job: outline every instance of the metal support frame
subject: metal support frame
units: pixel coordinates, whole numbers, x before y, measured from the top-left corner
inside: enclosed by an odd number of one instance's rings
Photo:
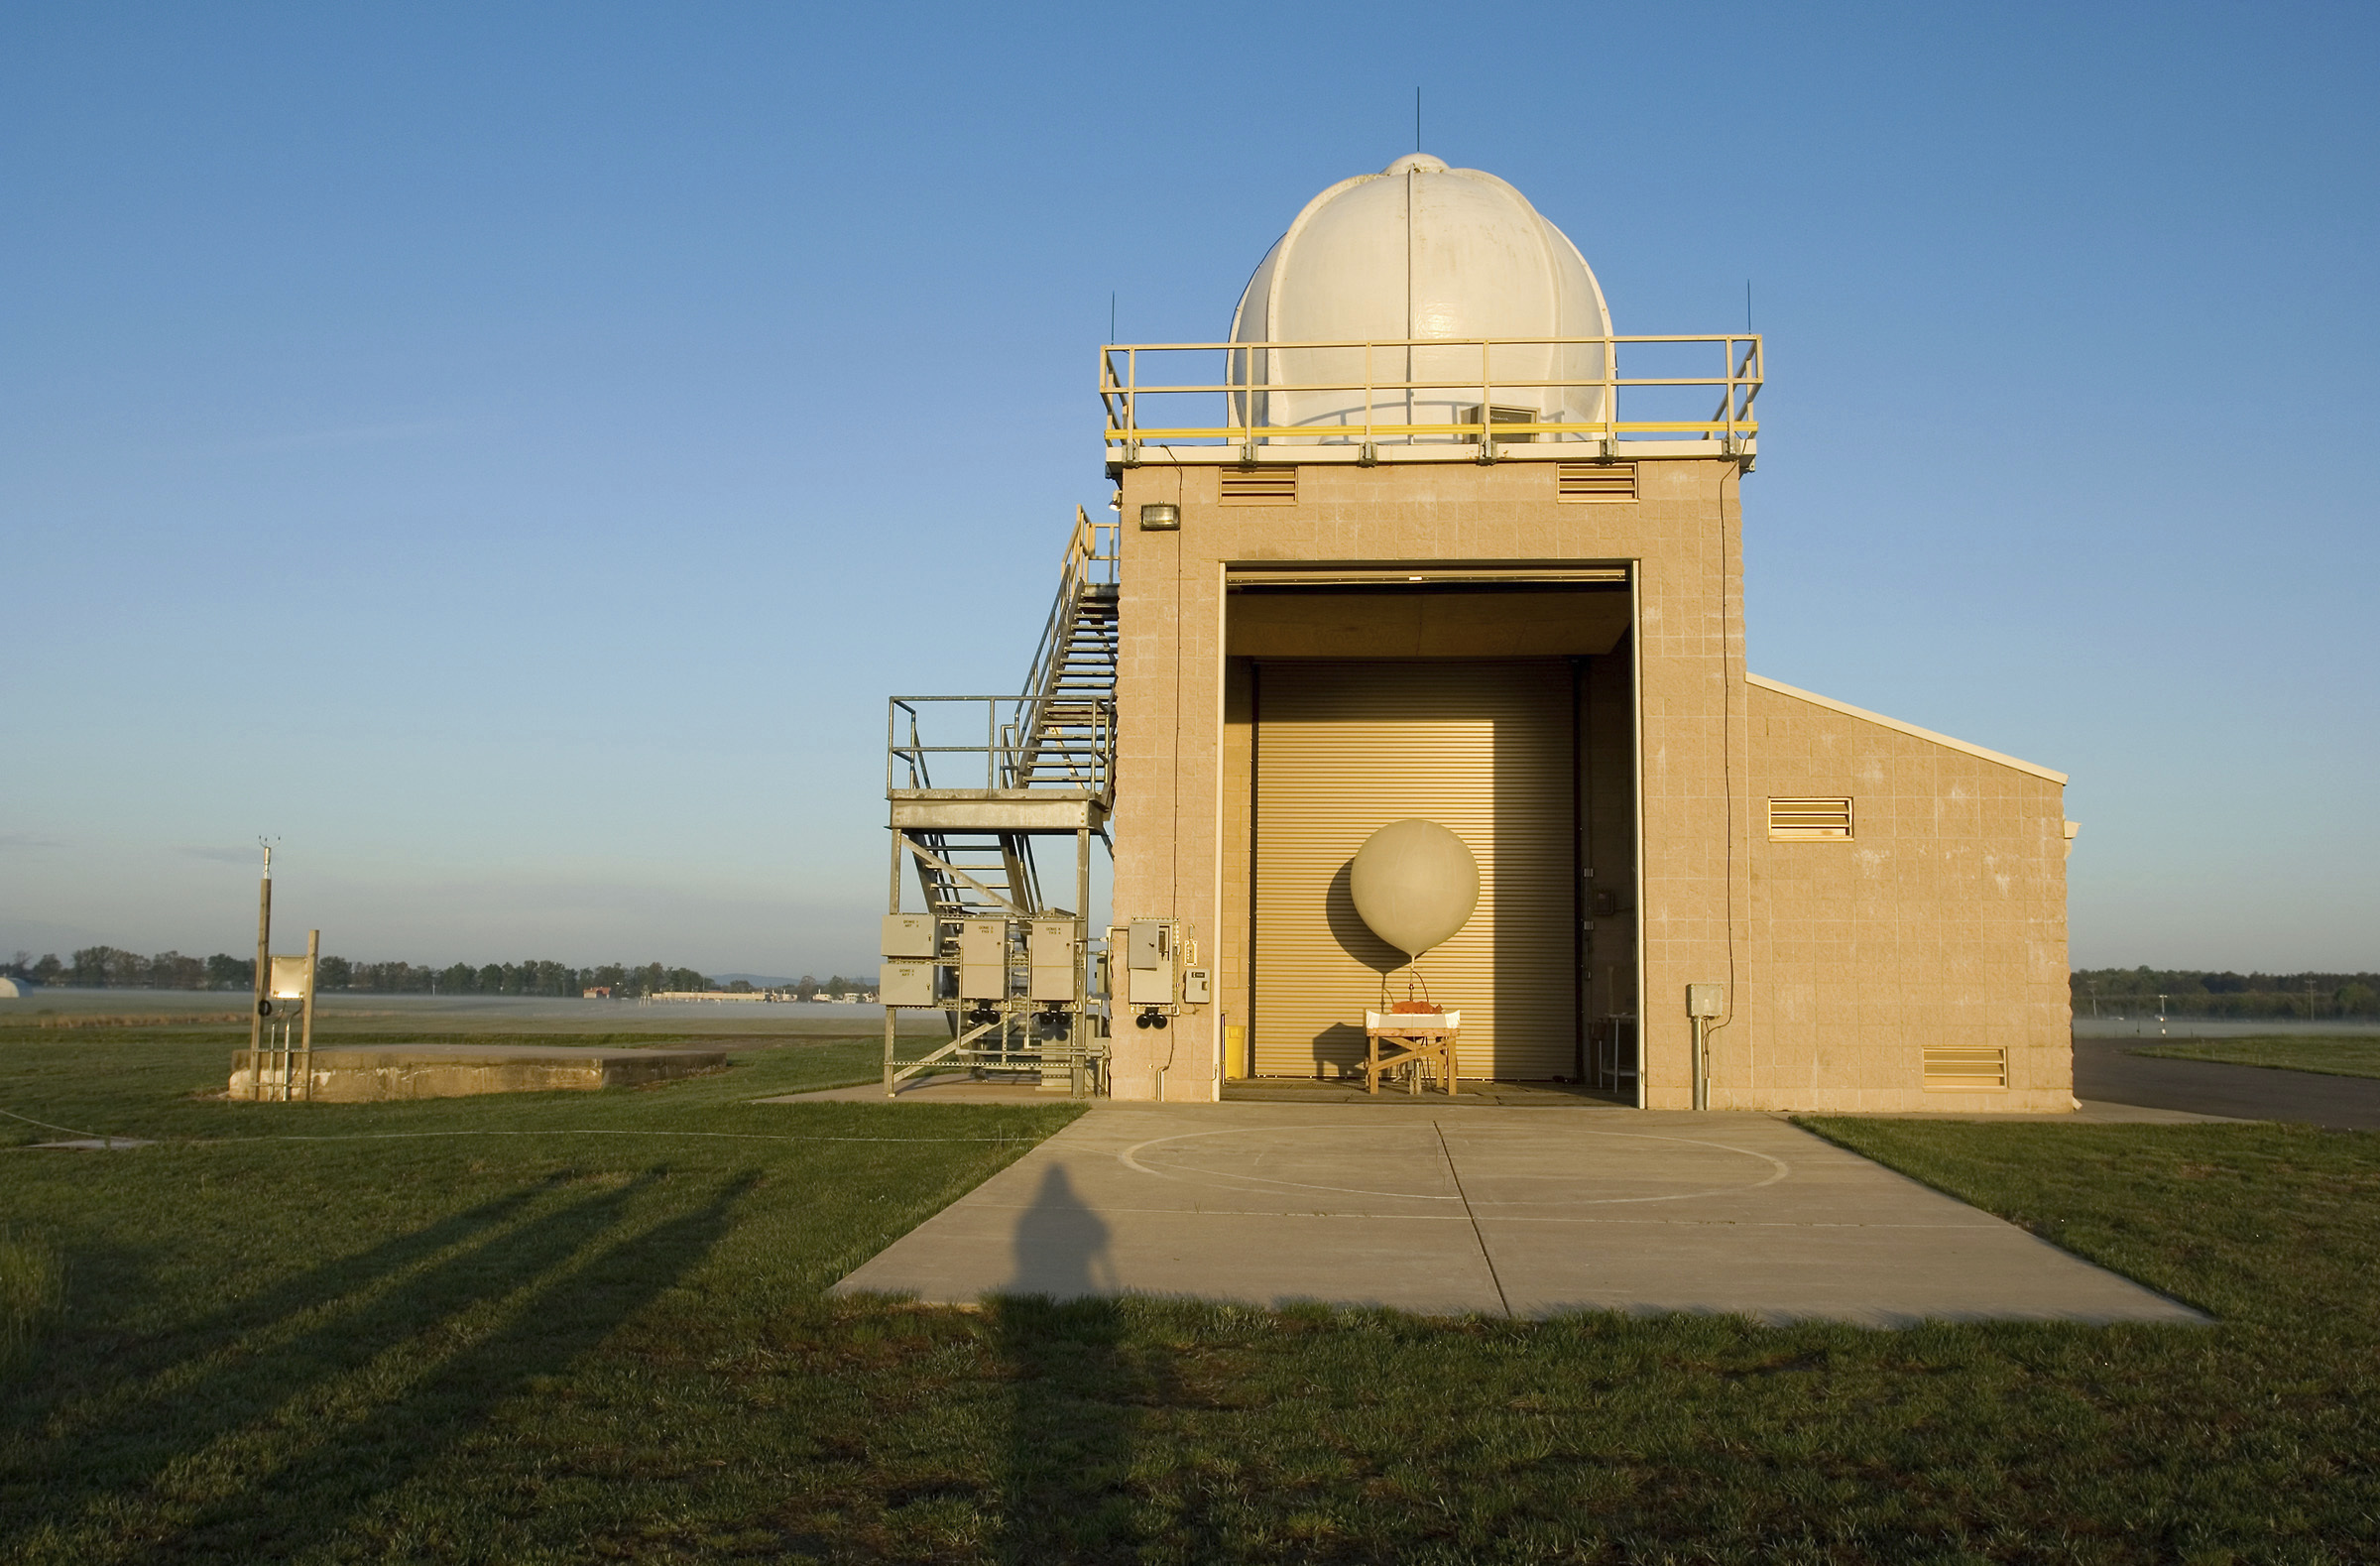
[[[1097,946],[1088,927],[1091,838],[1107,843],[1106,822],[1114,797],[1119,522],[1095,523],[1078,507],[1056,595],[1021,695],[892,698],[888,710],[887,793],[891,816],[890,913],[903,913],[903,880],[912,873],[934,925],[932,1009],[947,1013],[950,1038],[916,1059],[900,1058],[899,1004],[886,1002],[883,1081],[888,1097],[905,1080],[941,1066],[1036,1070],[1045,1085],[1062,1069],[1073,1096],[1104,1090],[1105,1004],[1092,979]],[[1020,952],[1019,929],[1030,920],[1073,922],[1070,995],[1034,997],[1029,942]],[[1000,995],[966,995],[959,932],[971,920],[998,920],[1003,927]],[[1075,894],[1071,910],[1044,905],[1034,851],[1036,838],[1071,836],[1075,850]]]
[[[319,930],[309,930],[298,1016],[275,1012],[271,944],[272,874],[270,840],[263,842],[264,864],[260,881],[257,949],[250,1016],[251,1032],[248,1054],[251,1102],[288,1102],[299,1097],[310,1101],[315,983],[319,952]]]
[[[884,1091],[891,1098],[902,1082],[938,1066],[956,1063],[977,1070],[1033,1070],[1046,1086],[1050,1073],[1063,1069],[1071,1098],[1105,1091],[1106,999],[1094,981],[1099,944],[1090,937],[1088,915],[1091,832],[1086,826],[1071,833],[1075,854],[1075,904],[1072,910],[1040,907],[1036,897],[1018,903],[959,871],[917,839],[931,834],[894,830],[888,911],[903,913],[903,862],[916,866],[936,922],[936,1001],[931,1005],[949,1018],[951,1037],[918,1058],[902,1059],[899,1048],[899,1006],[886,1003],[883,1068]],[[1071,960],[1073,994],[1068,999],[1032,998],[1029,963],[1018,963],[1017,925],[1041,920],[1070,922],[1074,927]],[[996,999],[963,997],[958,982],[958,927],[973,917],[1002,922],[1004,995]],[[930,869],[996,905],[947,901],[952,882],[938,883]],[[1009,834],[1021,861],[1030,864],[1029,834]],[[1022,989],[1014,982],[1020,972],[1028,978]]]

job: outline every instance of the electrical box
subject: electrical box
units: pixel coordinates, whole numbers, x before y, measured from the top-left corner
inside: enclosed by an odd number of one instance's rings
[[[1176,1001],[1175,963],[1177,954],[1177,933],[1172,920],[1134,919],[1129,924],[1127,946],[1128,968],[1128,1005],[1134,1007],[1171,1007]]]
[[[939,933],[937,917],[929,913],[886,915],[883,922],[881,953],[887,958],[931,959],[939,956]]]
[[[1009,992],[1009,937],[1007,920],[997,918],[971,918],[961,922],[959,940],[960,981],[959,992],[961,1000],[1007,1000]]]
[[[269,996],[273,999],[300,1000],[304,998],[311,987],[311,964],[305,955],[273,955],[271,959]]]
[[[1072,920],[1037,919],[1027,922],[1027,957],[1029,968],[1028,998],[1036,1002],[1072,1002],[1078,1000],[1077,923]]]
[[[1138,919],[1130,922],[1129,928],[1128,967],[1134,970],[1166,968],[1170,966],[1174,931],[1170,920]]]
[[[930,1006],[936,1003],[935,986],[936,964],[922,961],[888,961],[881,968],[879,995],[883,1004],[889,1006]]]
[[[1687,985],[1687,1013],[1690,1018],[1717,1018],[1725,1014],[1725,986],[1717,983],[1695,983]]]
[[[1194,1006],[1211,1004],[1211,971],[1202,967],[1185,969],[1183,976],[1181,998],[1183,1004]]]
[[[960,922],[958,961],[964,966],[1005,965],[1008,957],[1008,938],[1007,921],[999,918],[970,918]]]

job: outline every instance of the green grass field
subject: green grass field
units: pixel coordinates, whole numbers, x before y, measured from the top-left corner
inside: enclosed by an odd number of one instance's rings
[[[824,1298],[826,1283],[1070,1118],[1067,1107],[753,1106],[759,1094],[869,1074],[869,1042],[750,1048],[732,1073],[646,1090],[370,1106],[246,1106],[189,1098],[221,1083],[233,1035],[0,1033],[0,1106],[78,1129],[162,1139],[133,1152],[0,1151],[0,1260],[18,1245],[63,1286],[34,1284],[0,1404],[0,1561],[2352,1561],[2380,1557],[2380,1138],[2260,1126],[2088,1127],[1823,1120],[1815,1128],[2218,1314],[2213,1328],[1934,1325],[1904,1332],[1594,1315],[1538,1324],[1127,1301],[955,1310]]]
[[[2343,1076],[2380,1078],[2380,1035],[2260,1035],[2166,1042],[2134,1049],[2133,1053],[2157,1057],[2223,1062]]]

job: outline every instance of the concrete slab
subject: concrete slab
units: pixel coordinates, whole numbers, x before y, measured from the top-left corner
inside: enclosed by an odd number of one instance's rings
[[[1572,1110],[1227,1105],[1111,1105],[1085,1117],[854,1271],[836,1290],[908,1294],[933,1303],[970,1303],[995,1293],[1174,1295],[1274,1306],[1302,1300],[1447,1314],[1544,1316],[1577,1309],[1746,1314],[1769,1322],[1821,1317],[1888,1327],[1930,1318],[2202,1323],[2203,1315],[1769,1116]]]
[[[1095,1099],[1073,1100],[1065,1089],[1044,1090],[1032,1084],[1011,1080],[977,1080],[961,1073],[907,1080],[897,1085],[892,1102],[956,1104],[1080,1103],[1095,1107],[1108,1101]],[[857,1086],[812,1091],[754,1100],[758,1103],[788,1104],[823,1102],[888,1103],[881,1082]]]
[[[546,1045],[439,1043],[401,1046],[317,1044],[310,1055],[310,1093],[302,1085],[296,1096],[319,1102],[376,1102],[524,1091],[584,1090],[648,1084],[726,1068],[728,1052],[722,1048],[594,1048]],[[257,1063],[246,1048],[235,1051],[228,1095],[236,1101],[252,1096]],[[280,1051],[257,1051],[266,1070],[268,1099],[279,1100],[279,1072],[288,1061]]]

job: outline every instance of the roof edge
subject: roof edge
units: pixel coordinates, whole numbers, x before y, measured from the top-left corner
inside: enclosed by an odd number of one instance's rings
[[[2064,785],[2070,782],[2068,775],[1933,731],[1748,672],[1744,677],[1749,684],[1950,748],[1972,757],[1997,764]]]

